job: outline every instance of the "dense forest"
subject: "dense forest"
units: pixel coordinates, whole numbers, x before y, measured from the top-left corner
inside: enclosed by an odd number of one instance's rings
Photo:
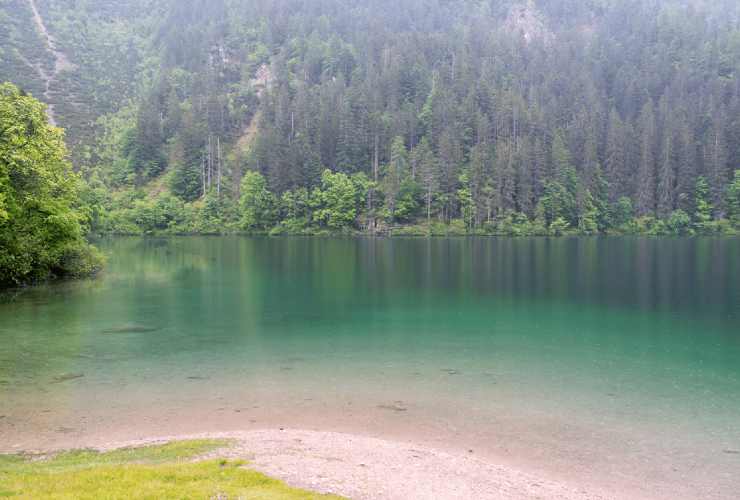
[[[734,0],[107,0],[0,0],[0,76],[49,104],[49,119],[66,130],[72,162],[84,181],[79,194],[90,232],[101,234],[268,232],[272,234],[315,234],[339,232],[410,234],[734,234],[740,225],[740,5]]]

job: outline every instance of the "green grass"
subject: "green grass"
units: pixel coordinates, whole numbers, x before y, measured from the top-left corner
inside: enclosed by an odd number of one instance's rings
[[[261,499],[335,499],[339,497],[322,495],[290,487],[279,481],[244,467],[244,462],[214,459],[197,461],[198,457],[229,445],[229,441],[215,440],[174,441],[163,445],[119,449],[103,453],[92,450],[78,450],[60,453],[51,457],[27,455],[0,455],[0,498],[47,499],[126,499],[134,498],[155,499],[171,498],[184,499],[238,498]]]

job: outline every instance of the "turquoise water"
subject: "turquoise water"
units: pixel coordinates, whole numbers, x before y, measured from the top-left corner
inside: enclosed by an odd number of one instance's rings
[[[525,239],[388,239],[220,238],[194,237],[163,239],[111,239],[99,243],[110,259],[106,273],[96,280],[43,287],[6,296],[0,307],[0,450],[88,445],[110,440],[199,432],[284,426],[352,432],[409,441],[475,454],[578,483],[591,483],[627,498],[737,498],[740,478],[740,240],[603,238]]]

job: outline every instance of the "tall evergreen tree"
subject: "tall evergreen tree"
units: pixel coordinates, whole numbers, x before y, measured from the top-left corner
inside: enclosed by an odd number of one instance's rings
[[[638,215],[645,215],[653,213],[655,210],[656,173],[655,173],[656,141],[657,132],[654,108],[652,102],[648,100],[641,110],[639,119],[640,141],[640,160],[637,179],[636,207]]]

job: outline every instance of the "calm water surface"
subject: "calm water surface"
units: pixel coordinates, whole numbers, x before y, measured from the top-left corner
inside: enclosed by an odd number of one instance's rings
[[[97,280],[27,290],[0,303],[0,451],[95,444],[107,441],[205,431],[284,427],[347,431],[419,443],[474,454],[576,483],[595,485],[619,498],[736,498],[740,487],[740,239],[726,239],[306,239],[194,238],[114,239],[99,243],[110,256],[107,272]]]

